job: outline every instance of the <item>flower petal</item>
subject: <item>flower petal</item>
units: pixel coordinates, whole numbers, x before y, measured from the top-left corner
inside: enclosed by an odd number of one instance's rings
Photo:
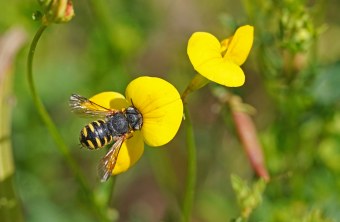
[[[192,64],[196,70],[200,67],[206,65],[204,64],[212,59],[215,59],[222,58],[221,53],[221,45],[217,38],[211,34],[206,32],[195,32],[190,38],[188,42],[187,53]]]
[[[106,108],[115,109],[120,109],[128,107],[129,105],[125,98],[122,94],[115,92],[102,92],[91,97],[90,100]]]
[[[140,77],[132,81],[128,86],[126,90],[126,96],[127,100],[132,102],[137,109],[142,113],[143,119],[142,133],[147,144],[151,146],[160,146],[169,142],[176,134],[180,126],[183,114],[183,105],[179,94],[175,87],[166,81],[160,78],[143,76],[145,77]]]
[[[247,25],[238,28],[235,33],[230,42],[226,53],[224,56],[227,60],[231,60],[239,66],[243,64],[248,56],[252,46],[253,42],[254,34],[254,30],[253,26]]]
[[[209,33],[203,32],[195,32],[189,40],[187,52],[190,60],[196,71],[208,79],[214,82],[230,87],[235,87],[243,85],[245,80],[245,76],[241,68],[230,60],[223,59],[221,53],[221,45],[219,41],[214,36]]]
[[[140,158],[144,150],[144,143],[143,138],[141,132],[136,131],[131,138],[127,139],[122,145],[119,153],[116,165],[112,173],[114,175],[119,174],[127,170],[137,162]],[[123,95],[115,92],[102,92],[90,98],[90,100],[104,107],[114,109],[121,109],[125,108],[129,106],[128,102]]]
[[[217,58],[215,59],[211,59],[201,66],[196,69],[199,73],[208,79],[212,81],[228,87],[236,87],[241,86],[244,84],[245,80],[245,76],[243,70],[237,65],[236,64],[229,60],[224,60],[221,58]]]
[[[135,131],[132,137],[128,139],[122,144],[115,167],[112,173],[112,175],[116,175],[126,171],[136,163],[140,158],[143,153],[144,149],[144,143],[142,133],[139,131]]]

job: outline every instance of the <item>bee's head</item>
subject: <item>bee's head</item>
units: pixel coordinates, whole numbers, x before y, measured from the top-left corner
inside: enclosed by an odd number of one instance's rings
[[[141,128],[143,123],[143,119],[142,115],[136,107],[132,106],[131,106],[127,108],[126,107],[125,113],[127,120],[131,129],[136,130],[140,130]]]

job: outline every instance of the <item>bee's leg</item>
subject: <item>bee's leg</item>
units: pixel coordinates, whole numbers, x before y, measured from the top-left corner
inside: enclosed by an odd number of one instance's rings
[[[113,141],[116,141],[120,139],[122,137],[120,136],[113,136]]]
[[[132,131],[128,133],[125,135],[126,140],[127,139],[128,139],[132,137],[133,137],[133,132],[135,131]]]

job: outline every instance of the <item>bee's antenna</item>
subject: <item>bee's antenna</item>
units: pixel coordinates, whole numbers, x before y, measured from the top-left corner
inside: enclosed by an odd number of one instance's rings
[[[131,97],[131,103],[133,107],[135,107],[133,101]]]

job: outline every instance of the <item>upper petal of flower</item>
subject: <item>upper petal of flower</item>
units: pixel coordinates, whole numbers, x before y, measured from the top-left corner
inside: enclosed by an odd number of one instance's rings
[[[212,59],[217,59],[222,58],[221,53],[221,45],[217,38],[211,34],[206,32],[195,32],[190,38],[188,43],[187,52],[187,53],[192,64],[196,70],[200,67],[205,65],[205,63]]]
[[[144,143],[142,135],[139,131],[134,132],[132,137],[127,139],[121,146],[116,165],[112,173],[114,175],[124,172],[136,163],[140,158],[144,150]],[[102,92],[90,98],[90,100],[106,108],[116,109],[120,110],[129,106],[130,105],[123,95],[115,92]]]
[[[223,57],[231,60],[239,66],[243,64],[248,56],[252,46],[253,42],[254,34],[254,30],[253,26],[247,25],[238,28],[235,33],[230,42],[226,53]]]
[[[142,132],[145,142],[151,146],[160,146],[166,144],[174,137],[178,130],[183,116],[183,105],[179,94],[175,87],[166,81],[160,78],[143,76],[132,81],[128,86],[126,90],[126,96],[127,100],[132,102],[137,109],[142,113],[143,119]]]
[[[221,44],[218,39],[209,33],[203,32],[196,32],[190,37],[188,44],[187,52],[190,60],[195,69],[202,75],[208,79],[217,83],[227,86],[231,87],[235,87],[240,86],[244,84],[245,78],[244,74],[241,68],[235,63],[231,60],[227,59],[223,59],[221,53]]]

